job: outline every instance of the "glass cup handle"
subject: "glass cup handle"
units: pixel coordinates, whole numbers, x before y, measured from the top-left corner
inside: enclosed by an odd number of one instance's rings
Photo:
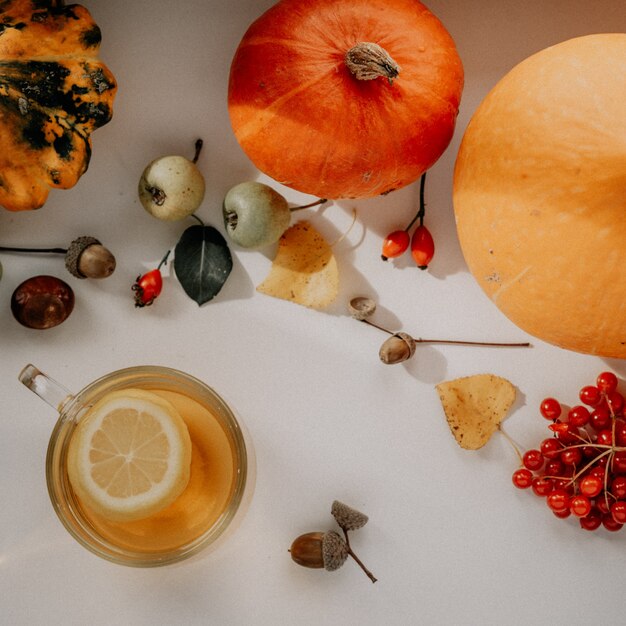
[[[60,413],[67,401],[73,397],[73,394],[62,385],[45,374],[33,365],[29,364],[23,368],[18,377],[19,381],[36,394],[48,404]]]

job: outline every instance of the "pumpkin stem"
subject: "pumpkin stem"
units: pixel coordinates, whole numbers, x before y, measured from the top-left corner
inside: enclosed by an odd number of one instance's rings
[[[378,44],[370,42],[360,42],[351,48],[345,55],[345,61],[346,65],[352,74],[359,80],[371,80],[381,77],[386,78],[391,85],[394,79],[399,75],[400,68],[390,55]]]

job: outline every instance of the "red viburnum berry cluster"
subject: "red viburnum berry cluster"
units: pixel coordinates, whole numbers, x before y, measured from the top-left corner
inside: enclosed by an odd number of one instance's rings
[[[538,496],[544,498],[549,507],[558,518],[578,517],[581,528],[594,531],[601,526],[610,531],[619,531],[626,522],[626,418],[624,414],[624,396],[617,390],[618,380],[613,372],[603,372],[597,377],[596,384],[583,387],[578,395],[582,404],[574,406],[564,414],[562,405],[554,398],[545,398],[540,405],[540,414],[551,422],[549,427],[554,436],[542,440],[539,448],[526,451],[522,457],[522,466],[512,474],[513,485],[521,489],[529,488]]]

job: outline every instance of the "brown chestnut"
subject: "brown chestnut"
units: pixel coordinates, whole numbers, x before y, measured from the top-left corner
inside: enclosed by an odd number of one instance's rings
[[[25,327],[36,329],[47,329],[58,325],[67,319],[73,309],[75,300],[73,291],[69,285],[57,277],[46,275],[38,275],[30,278],[22,282],[14,291],[11,300],[11,310],[16,320]]]

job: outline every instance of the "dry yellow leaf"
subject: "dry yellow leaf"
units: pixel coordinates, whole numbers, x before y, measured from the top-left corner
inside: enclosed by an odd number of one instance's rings
[[[268,276],[257,288],[260,293],[290,301],[315,309],[324,309],[336,298],[339,288],[339,274],[336,260],[329,245],[318,231],[308,221],[300,221],[286,230],[279,240],[277,253]]]
[[[479,374],[440,383],[436,387],[451,431],[461,447],[474,450],[484,446],[506,416],[516,397],[515,387],[506,379],[490,374]]]

